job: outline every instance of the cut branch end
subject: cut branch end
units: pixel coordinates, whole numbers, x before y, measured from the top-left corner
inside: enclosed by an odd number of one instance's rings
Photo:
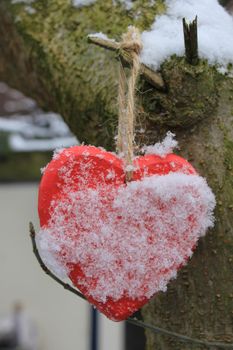
[[[118,57],[120,58],[124,65],[131,65],[132,63],[132,57],[129,51],[128,51],[124,49],[120,49],[118,42],[115,41],[110,39],[102,38],[98,36],[93,35],[89,35],[88,38],[88,42],[96,45],[111,51],[117,52],[118,53]],[[162,77],[159,73],[154,71],[150,68],[142,63],[140,69],[140,73],[144,78],[147,81],[158,90],[163,91],[165,91],[165,85],[164,81]]]
[[[199,60],[198,55],[198,40],[197,21],[197,15],[196,18],[191,23],[187,23],[185,18],[183,18],[183,30],[184,34],[185,52],[187,62],[192,65],[197,65]]]

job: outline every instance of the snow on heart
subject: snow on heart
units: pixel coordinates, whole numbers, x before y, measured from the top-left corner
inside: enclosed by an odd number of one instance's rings
[[[68,192],[65,198],[53,201],[50,208],[51,217],[46,227],[42,227],[37,236],[37,244],[41,255],[46,265],[56,274],[62,278],[69,276],[71,263],[80,265],[85,276],[79,279],[78,284],[88,290],[88,296],[92,297],[98,302],[105,303],[108,299],[117,300],[124,296],[134,299],[149,298],[157,292],[166,290],[168,282],[175,277],[178,269],[190,258],[198,240],[214,222],[213,211],[215,204],[214,195],[203,178],[197,175],[189,175],[181,173],[170,173],[166,175],[154,175],[116,187],[111,185],[101,184],[95,189],[84,187],[75,192]]]

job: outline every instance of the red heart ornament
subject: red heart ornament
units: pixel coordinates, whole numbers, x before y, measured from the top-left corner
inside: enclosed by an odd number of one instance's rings
[[[69,277],[73,284],[84,294],[87,299],[109,318],[116,321],[124,320],[141,307],[157,292],[166,290],[167,283],[175,276],[180,267],[184,265],[192,254],[200,236],[204,235],[208,227],[214,226],[212,212],[215,205],[214,196],[206,182],[185,159],[171,153],[164,157],[149,155],[135,158],[134,164],[133,181],[126,184],[123,161],[114,154],[92,146],[76,146],[59,152],[46,168],[39,189],[39,213],[41,229],[37,236],[38,248],[45,263],[60,277]]]

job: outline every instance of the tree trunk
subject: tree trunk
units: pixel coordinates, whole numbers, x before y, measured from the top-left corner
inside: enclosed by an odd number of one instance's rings
[[[184,58],[173,58],[161,66],[161,72],[167,88],[165,92],[158,91],[142,79],[139,83],[137,141],[141,144],[150,144],[163,137],[167,130],[175,132],[180,145],[181,155],[187,158],[207,180],[217,197],[216,222],[215,227],[205,238],[201,239],[192,259],[178,274],[178,278],[170,283],[167,292],[155,296],[143,310],[144,321],[193,337],[214,340],[233,342],[233,208],[233,88],[233,79],[222,76],[212,67],[202,61],[196,66],[189,65]],[[12,4],[10,0],[0,0],[0,78],[37,100],[42,107],[59,112],[80,140],[112,149],[117,125],[117,72],[114,55],[87,43],[86,38],[87,34],[101,31],[116,39],[131,23],[136,13],[138,19],[133,23],[143,29],[148,28],[153,21],[155,15],[165,10],[164,1],[159,0],[149,7],[150,0],[135,0],[134,9],[127,12],[122,5],[112,5],[112,0],[100,0],[91,6],[78,9],[71,7],[66,0],[37,1],[31,5],[31,9],[23,3]],[[191,349],[191,344],[187,346],[165,336],[157,335],[148,330],[147,335],[147,350],[166,350]],[[145,133],[138,132],[143,128]]]
[[[147,322],[156,324],[168,329],[194,337],[212,340],[233,341],[233,276],[232,272],[233,258],[233,148],[233,134],[232,129],[233,121],[232,98],[233,86],[232,82],[222,79],[218,85],[218,106],[213,114],[191,128],[179,131],[178,137],[182,155],[186,156],[198,170],[200,174],[206,177],[217,198],[216,221],[214,230],[210,231],[205,238],[201,239],[192,259],[180,272],[177,279],[169,284],[167,292],[156,296],[143,310],[143,314]],[[158,336],[148,331],[147,333],[148,349],[164,350],[169,349],[200,349],[196,346],[185,345],[163,336]]]

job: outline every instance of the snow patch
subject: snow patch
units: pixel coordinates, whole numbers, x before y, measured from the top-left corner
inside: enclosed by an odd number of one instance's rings
[[[33,116],[29,115],[12,115],[11,118],[4,117],[0,117],[0,131],[10,133],[8,140],[9,145],[14,152],[44,151],[53,150],[59,147],[69,147],[77,144],[78,142],[76,138],[70,132],[66,124],[65,124],[60,116],[54,113],[44,113],[41,111],[36,111]]]
[[[41,168],[40,169],[41,174],[43,175],[47,167],[47,165]]]
[[[87,290],[87,296],[95,298],[96,301],[105,303],[109,299],[118,300],[124,296],[132,298],[149,298],[157,292],[166,290],[168,282],[175,277],[178,269],[191,257],[198,240],[214,222],[213,211],[215,204],[214,195],[203,178],[197,175],[189,175],[181,173],[170,173],[166,175],[155,175],[122,185],[117,188],[104,182],[95,188],[91,188],[87,186],[93,165],[90,161],[84,163],[82,172],[75,179],[73,175],[73,159],[58,172],[64,184],[64,196],[58,200],[52,200],[50,209],[51,217],[46,227],[42,227],[37,236],[38,249],[47,266],[61,278],[68,277],[71,271],[70,264],[79,265],[83,273],[74,284],[81,289]],[[72,181],[78,181],[79,187],[76,192],[72,191]]]
[[[73,0],[72,2],[75,7],[79,7],[88,6],[96,2],[96,0]]]
[[[73,5],[78,7],[87,6],[88,6],[97,1],[95,0],[73,0]],[[117,2],[120,3],[125,6],[126,9],[128,10],[132,9],[133,5],[133,1],[131,0],[113,0],[113,5],[116,5]],[[20,0],[22,1],[24,1],[24,0]]]
[[[154,145],[146,146],[144,146],[142,150],[146,153],[144,154],[153,154],[158,155],[162,157],[165,157],[167,154],[172,153],[173,150],[178,147],[178,142],[174,139],[175,135],[169,131],[170,132],[167,132],[166,136],[163,141],[159,143],[155,143]]]
[[[59,147],[55,149],[53,155],[52,159],[54,160],[59,158],[60,154],[64,151],[64,148],[60,147]]]
[[[29,152],[38,151],[46,151],[53,150],[58,147],[69,147],[77,144],[77,140],[76,137],[62,137],[51,139],[46,139],[48,140],[42,139],[43,140],[36,139],[32,139],[30,140],[25,138],[18,134],[14,134],[9,136],[9,144],[12,150],[16,152],[26,152],[31,151]]]
[[[233,31],[233,17],[219,4],[217,0],[166,0],[167,13],[156,18],[152,26],[150,31],[146,31],[142,33],[143,49],[141,57],[142,62],[156,71],[164,61],[174,54],[178,56],[184,56],[184,43],[182,21],[184,17],[189,21],[194,20],[198,15],[198,34],[199,56],[204,59],[208,60],[209,64],[214,65],[216,64],[225,68],[229,63],[233,63],[233,47],[232,43]]]
[[[124,5],[124,6],[127,10],[131,10],[133,6],[133,1],[131,0],[119,0],[120,3]]]
[[[88,35],[88,37],[93,38],[91,37],[98,38],[110,41],[115,42],[115,39],[111,39],[105,34],[101,32],[97,32],[99,33],[93,33]]]
[[[55,241],[47,240],[43,239],[43,230],[41,230],[39,235],[36,235],[36,242],[39,247],[40,247],[41,253],[43,256],[43,261],[48,268],[61,278],[64,279],[67,277],[67,270],[63,265],[62,263],[57,260],[56,255],[60,253],[61,252],[61,248],[59,242],[56,243]]]
[[[127,165],[124,169],[125,172],[131,172],[135,170],[135,166],[131,165]]]
[[[25,10],[28,14],[32,14],[31,15],[36,13],[36,11],[33,7],[29,6],[27,6],[26,5]]]

